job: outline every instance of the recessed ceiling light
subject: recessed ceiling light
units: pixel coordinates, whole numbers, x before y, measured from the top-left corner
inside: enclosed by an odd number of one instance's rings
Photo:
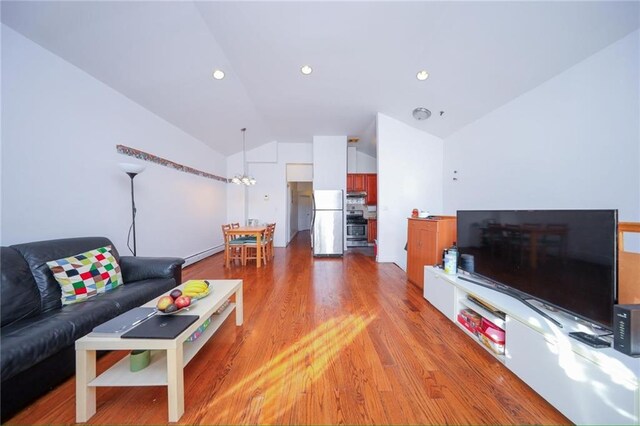
[[[225,73],[221,70],[217,69],[213,71],[213,77],[214,79],[219,80],[223,79],[225,77]]]
[[[311,67],[308,65],[303,65],[300,70],[301,70],[302,74],[306,75],[310,75],[313,71]]]
[[[416,78],[421,81],[422,81],[426,80],[429,76],[428,72],[426,70],[422,70],[417,73]]]

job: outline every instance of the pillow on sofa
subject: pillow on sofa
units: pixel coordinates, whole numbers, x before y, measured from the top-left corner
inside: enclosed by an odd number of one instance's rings
[[[121,271],[117,261],[111,252],[111,246],[107,246],[69,257],[53,261],[46,262],[61,288],[62,294],[61,301],[63,306],[85,300],[93,296],[115,288],[122,283]]]

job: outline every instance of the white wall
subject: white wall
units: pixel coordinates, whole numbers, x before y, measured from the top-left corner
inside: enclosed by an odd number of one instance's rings
[[[123,255],[128,254],[126,240],[131,218],[129,177],[118,169],[117,162],[141,162],[116,152],[116,144],[126,145],[217,175],[226,175],[224,158],[197,140],[65,61],[2,24],[2,245],[46,239],[93,235],[109,237]],[[138,254],[144,256],[189,256],[222,244],[220,226],[226,219],[226,184],[146,162],[147,169],[135,178]]]
[[[358,151],[356,147],[350,145],[347,149],[347,173],[377,173],[377,159],[365,153]]]
[[[346,136],[313,136],[313,168],[314,172],[313,187],[314,190],[341,190],[346,191],[347,157],[347,140]]]
[[[313,164],[287,164],[287,182],[313,182]]]
[[[533,209],[538,208],[575,209],[588,208],[619,209],[620,221],[640,221],[640,145],[639,70],[640,32],[636,31],[449,137],[445,141],[445,175],[444,196],[445,212],[454,214],[458,209]],[[456,169],[458,181],[452,180]]]
[[[443,172],[443,143],[441,139],[409,126],[399,121],[379,113],[377,118],[378,164],[378,262],[393,262],[406,271],[406,253],[404,249],[407,239],[407,220],[413,208],[428,210],[433,214],[443,214],[442,180]]]
[[[364,153],[357,151],[356,154],[356,173],[377,173],[377,159]]]
[[[256,185],[249,187],[229,185],[228,192],[228,207],[227,212],[229,221],[244,223],[246,218],[254,218],[264,222],[273,222],[277,224],[274,239],[274,245],[278,247],[285,247],[289,240],[289,220],[287,194],[287,164],[312,164],[312,145],[308,143],[282,143],[272,142],[247,152],[248,171],[257,181]],[[231,176],[242,171],[242,153],[227,157],[227,167]],[[246,205],[247,216],[243,213]],[[248,203],[244,204],[245,194]]]

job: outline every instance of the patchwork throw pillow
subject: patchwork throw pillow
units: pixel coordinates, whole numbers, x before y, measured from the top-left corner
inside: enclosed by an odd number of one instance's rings
[[[62,290],[61,304],[66,305],[86,300],[88,298],[115,288],[122,283],[121,269],[111,251],[110,245],[66,258],[48,262],[47,264],[53,273]]]

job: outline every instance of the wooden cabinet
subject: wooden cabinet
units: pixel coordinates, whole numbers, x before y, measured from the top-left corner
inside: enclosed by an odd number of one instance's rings
[[[443,216],[436,219],[417,219],[412,218],[408,219],[407,269],[408,280],[422,288],[423,288],[424,274],[424,266],[441,263],[443,250],[451,246],[456,241],[456,218],[449,216]]]
[[[377,174],[371,173],[349,173],[347,176],[347,192],[367,192],[366,205],[377,205]]]
[[[355,188],[353,190],[357,192],[366,191],[366,176],[363,174],[354,174],[353,188]]]
[[[367,191],[366,204],[369,205],[377,205],[377,174],[367,174],[365,183],[366,185],[366,193]]]
[[[369,219],[368,222],[368,241],[369,243],[373,243],[376,238],[377,240],[377,219]]]

